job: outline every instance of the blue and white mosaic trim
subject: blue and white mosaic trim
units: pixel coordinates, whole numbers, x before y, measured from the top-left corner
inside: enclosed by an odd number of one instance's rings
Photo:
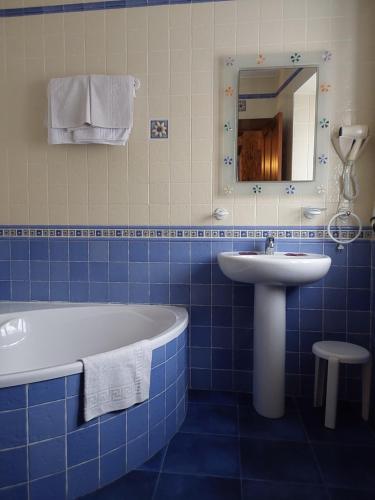
[[[289,228],[285,229],[256,227],[252,228],[214,228],[210,227],[194,228],[160,228],[156,227],[148,228],[130,227],[126,228],[100,227],[67,227],[63,228],[45,227],[4,227],[0,228],[0,238],[18,237],[23,238],[111,238],[150,239],[148,238],[165,239],[242,239],[248,238],[253,239],[261,239],[270,236],[283,239],[329,239],[328,233],[324,228],[300,229]],[[341,238],[350,239],[356,235],[357,229],[350,227],[346,227],[341,229]],[[369,228],[364,228],[359,238],[363,240],[373,240],[373,231]],[[339,233],[334,231],[333,235],[338,237]]]
[[[14,17],[47,14],[53,14],[73,12],[86,11],[106,10],[124,8],[128,8],[154,6],[173,4],[180,4],[203,3],[223,1],[224,0],[106,0],[83,3],[72,3],[68,1],[65,4],[62,0],[62,3],[58,5],[52,5],[10,8],[0,9],[0,17]],[[34,0],[37,5],[39,0]]]

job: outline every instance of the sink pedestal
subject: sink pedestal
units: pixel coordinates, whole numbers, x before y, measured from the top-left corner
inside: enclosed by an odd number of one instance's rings
[[[282,286],[255,284],[254,318],[254,351],[253,392],[253,402],[255,410],[261,415],[270,418],[279,418],[284,415],[285,405],[285,353],[286,331],[286,288]]]

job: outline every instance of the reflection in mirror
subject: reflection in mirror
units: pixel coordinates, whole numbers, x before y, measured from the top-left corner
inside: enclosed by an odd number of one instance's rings
[[[237,141],[237,181],[312,181],[314,177],[314,169],[317,87],[317,67],[278,67],[280,68],[244,69],[239,70]]]

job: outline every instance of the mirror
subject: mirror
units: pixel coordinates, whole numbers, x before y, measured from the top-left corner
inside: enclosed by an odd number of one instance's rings
[[[247,196],[268,197],[318,196],[324,196],[328,179],[332,95],[332,51],[318,51],[265,54],[241,54],[234,56],[224,56],[221,61],[218,132],[221,149],[219,164],[219,190],[225,196],[239,199]],[[246,141],[250,136],[251,142]]]
[[[316,133],[318,66],[286,66],[284,67],[275,67],[239,69],[238,80],[237,146],[236,150],[237,182],[294,181],[314,181]]]

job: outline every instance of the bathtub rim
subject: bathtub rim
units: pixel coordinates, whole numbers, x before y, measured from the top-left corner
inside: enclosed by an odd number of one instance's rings
[[[151,309],[164,309],[168,310],[174,314],[176,319],[174,324],[159,334],[149,339],[153,350],[161,347],[179,336],[188,326],[189,317],[187,309],[181,306],[149,304],[124,304],[102,303],[80,303],[50,302],[46,303],[40,302],[22,302],[0,301],[0,319],[2,314],[8,314],[8,312],[1,313],[1,305],[6,304],[13,306],[24,304],[29,306],[26,310],[19,309],[9,312],[28,312],[69,308],[90,308],[111,306],[109,307],[140,309],[144,308]],[[49,367],[8,374],[0,375],[0,390],[12,387],[50,380],[77,374],[83,373],[83,362],[79,360],[70,363],[62,364]],[[117,349],[111,349],[103,352],[110,352]]]

